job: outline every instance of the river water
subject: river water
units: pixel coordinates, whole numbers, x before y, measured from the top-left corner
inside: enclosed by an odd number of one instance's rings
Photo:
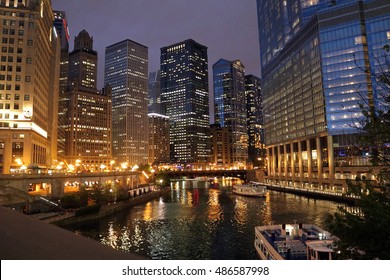
[[[225,181],[221,183],[218,189],[210,189],[205,181],[177,181],[172,184],[171,191],[162,197],[114,215],[96,222],[77,226],[69,229],[77,233],[97,240],[102,243],[117,249],[139,254],[152,259],[217,259],[257,259],[253,245],[255,226],[273,223],[313,223],[326,228],[325,221],[326,214],[335,212],[339,204],[334,202],[311,199],[295,195],[271,191],[266,198],[258,198],[238,196],[232,193],[231,181]]]

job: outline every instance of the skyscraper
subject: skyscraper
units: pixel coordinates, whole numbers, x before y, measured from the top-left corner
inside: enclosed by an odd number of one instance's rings
[[[81,89],[97,89],[97,63],[98,57],[97,53],[93,48],[93,39],[86,30],[82,30],[75,38],[74,43],[74,49],[69,55],[69,61],[68,84],[72,86]]]
[[[245,166],[248,159],[248,145],[247,122],[247,117],[245,91],[245,69],[243,64],[239,60],[231,61],[221,59],[213,65],[214,100],[214,105],[215,123],[220,125],[221,128],[228,128],[230,135],[231,150],[230,155],[231,156],[230,163],[231,165],[237,168]]]
[[[66,123],[65,127],[66,149],[66,159],[68,164],[79,165],[79,170],[90,170],[92,171],[101,170],[101,166],[109,166],[112,157],[111,138],[111,87],[106,87],[100,92],[96,89],[97,66],[98,56],[97,52],[93,49],[93,40],[87,31],[83,30],[75,38],[74,50],[69,55],[69,69],[68,84],[65,101],[66,107]]]
[[[358,147],[358,137],[360,121],[363,117],[359,105],[371,100],[377,104],[380,100],[379,88],[373,74],[378,71],[378,62],[384,62],[380,55],[380,48],[389,43],[390,13],[390,2],[378,0],[302,1],[285,1],[276,6],[268,1],[258,0],[259,33],[262,64],[262,73],[265,137],[269,161],[268,168],[268,179],[281,184],[307,188],[307,187],[340,191],[346,190],[345,179],[367,175],[369,161],[368,152]],[[274,30],[278,25],[282,25],[278,32]]]
[[[262,96],[261,83],[261,79],[253,75],[246,75],[245,78],[245,90],[246,102],[247,120],[248,142],[248,159],[255,167],[264,166],[266,154],[265,146],[264,141],[263,118]]]
[[[0,3],[0,19],[2,23],[2,30],[0,37],[2,50],[0,72],[0,173],[20,172],[27,169],[50,168],[57,158],[56,144],[57,140],[56,130],[57,124],[57,113],[54,109],[58,107],[58,103],[59,55],[59,43],[53,28],[54,17],[51,7],[51,1],[47,0],[39,1],[2,1]]]
[[[149,164],[170,163],[170,152],[169,129],[169,117],[160,114],[154,113],[148,113],[149,121]]]
[[[209,134],[209,103],[208,80],[208,65],[207,48],[191,39],[161,48],[161,99],[163,114],[169,116],[170,120],[170,142],[171,160],[175,162],[186,163],[204,163],[208,162],[210,153]]]
[[[66,112],[68,108],[68,103],[69,99],[66,93],[68,84],[68,73],[69,51],[69,41],[70,37],[69,33],[67,20],[66,15],[64,11],[54,11],[54,26],[58,35],[60,39],[61,54],[60,57],[60,67],[59,90],[58,129],[58,160],[62,162],[65,158],[65,134],[66,116]]]
[[[161,93],[160,74],[160,70],[157,71],[149,73],[148,92],[149,99],[148,108],[148,112],[151,113],[161,114],[162,113],[161,104]]]
[[[148,140],[149,140],[148,127],[148,48],[140,44],[130,40],[125,40],[106,47],[105,60],[105,84],[112,86],[112,97],[113,127],[112,131],[113,139],[113,154],[117,162],[126,162],[131,165],[148,163]]]

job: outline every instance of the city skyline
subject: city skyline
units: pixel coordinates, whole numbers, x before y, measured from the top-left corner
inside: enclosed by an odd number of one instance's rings
[[[139,0],[133,1],[131,5],[123,6],[128,3],[121,0],[113,0],[108,3],[86,0],[81,2],[73,0],[65,1],[52,0],[53,10],[65,11],[68,21],[71,39],[70,41],[72,49],[74,36],[83,29],[87,30],[94,39],[94,45],[97,52],[103,55],[105,47],[125,39],[130,39],[149,47],[149,72],[159,70],[160,48],[178,42],[186,40],[191,38],[209,48],[209,71],[211,71],[211,65],[223,57],[230,60],[240,59],[246,67],[246,74],[260,75],[259,47],[257,25],[256,0],[244,5],[239,1],[232,0],[224,1],[224,5],[204,0],[198,1],[185,1],[178,3],[172,0],[167,1],[163,4],[159,1],[148,1],[148,5]],[[100,59],[98,66],[98,88],[103,87],[104,75],[104,59]],[[190,12],[191,17],[187,17]],[[212,92],[210,84],[210,94]]]

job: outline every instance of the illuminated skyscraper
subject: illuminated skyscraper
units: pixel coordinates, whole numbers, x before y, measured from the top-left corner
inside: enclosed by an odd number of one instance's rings
[[[246,102],[247,120],[248,142],[248,159],[255,167],[264,166],[265,158],[265,151],[263,123],[263,109],[262,100],[261,79],[253,75],[246,75],[245,78],[245,90]]]
[[[83,30],[76,36],[75,41],[74,49],[69,55],[69,73],[68,80],[69,82],[66,94],[66,124],[65,129],[66,141],[66,160],[68,164],[78,165],[78,170],[89,170],[94,171],[101,170],[101,167],[109,165],[112,159],[111,136],[111,87],[105,87],[100,93],[96,87],[97,66],[98,56],[97,52],[93,50],[93,39],[89,35],[87,31]]]
[[[221,128],[228,128],[230,135],[230,158],[230,165],[238,168],[246,165],[248,158],[248,145],[247,122],[247,117],[245,91],[245,69],[243,64],[239,60],[231,61],[221,59],[213,65],[214,99],[214,105],[215,123],[220,125]]]
[[[0,173],[18,172],[40,168],[40,170],[52,167],[57,161],[57,133],[58,83],[59,77],[60,49],[57,34],[53,28],[54,18],[50,0],[32,1],[23,0],[17,1],[0,0],[0,18],[2,31],[0,37],[2,51],[0,57],[0,167]]]
[[[161,96],[160,71],[158,70],[159,71],[151,72],[149,73],[148,92],[149,99],[148,108],[148,112],[151,113],[161,114],[162,113],[161,104]]]
[[[105,60],[105,84],[112,86],[112,97],[113,127],[112,131],[113,139],[113,153],[114,157],[117,162],[127,162],[131,165],[148,163],[148,144],[149,140],[148,125],[148,48],[140,44],[130,40],[125,40],[106,47]]]
[[[390,5],[389,1],[373,0],[353,0],[283,1],[277,2],[258,0],[259,33],[261,54],[265,136],[268,159],[268,180],[285,185],[308,188],[315,188],[342,191],[346,188],[345,179],[353,179],[367,174],[370,152],[358,147],[359,123],[363,116],[359,105],[371,100],[376,104],[380,103],[380,88],[372,73],[378,73],[378,63],[385,63],[381,51],[383,46],[390,43]]]
[[[60,67],[59,90],[59,98],[58,121],[58,160],[62,162],[65,158],[65,134],[66,116],[66,112],[68,108],[68,104],[69,100],[66,93],[68,84],[68,74],[69,52],[69,41],[70,37],[68,27],[67,20],[65,12],[61,11],[54,11],[54,26],[60,39],[61,54],[60,57]]]
[[[208,162],[210,154],[209,133],[209,103],[208,80],[208,67],[207,48],[191,39],[165,47],[161,48],[161,99],[163,114],[169,116],[170,120],[170,142],[171,160],[175,162],[186,163],[204,163]]]
[[[149,164],[170,163],[170,152],[169,129],[169,117],[155,113],[148,113],[149,121]]]

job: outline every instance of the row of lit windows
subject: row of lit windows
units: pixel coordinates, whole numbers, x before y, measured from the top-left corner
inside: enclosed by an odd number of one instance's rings
[[[0,100],[11,100],[13,95],[13,100],[20,100],[20,94],[13,94],[5,93],[7,94],[0,93]],[[24,94],[24,99],[25,101],[29,101],[30,99],[30,95],[28,94]]]

